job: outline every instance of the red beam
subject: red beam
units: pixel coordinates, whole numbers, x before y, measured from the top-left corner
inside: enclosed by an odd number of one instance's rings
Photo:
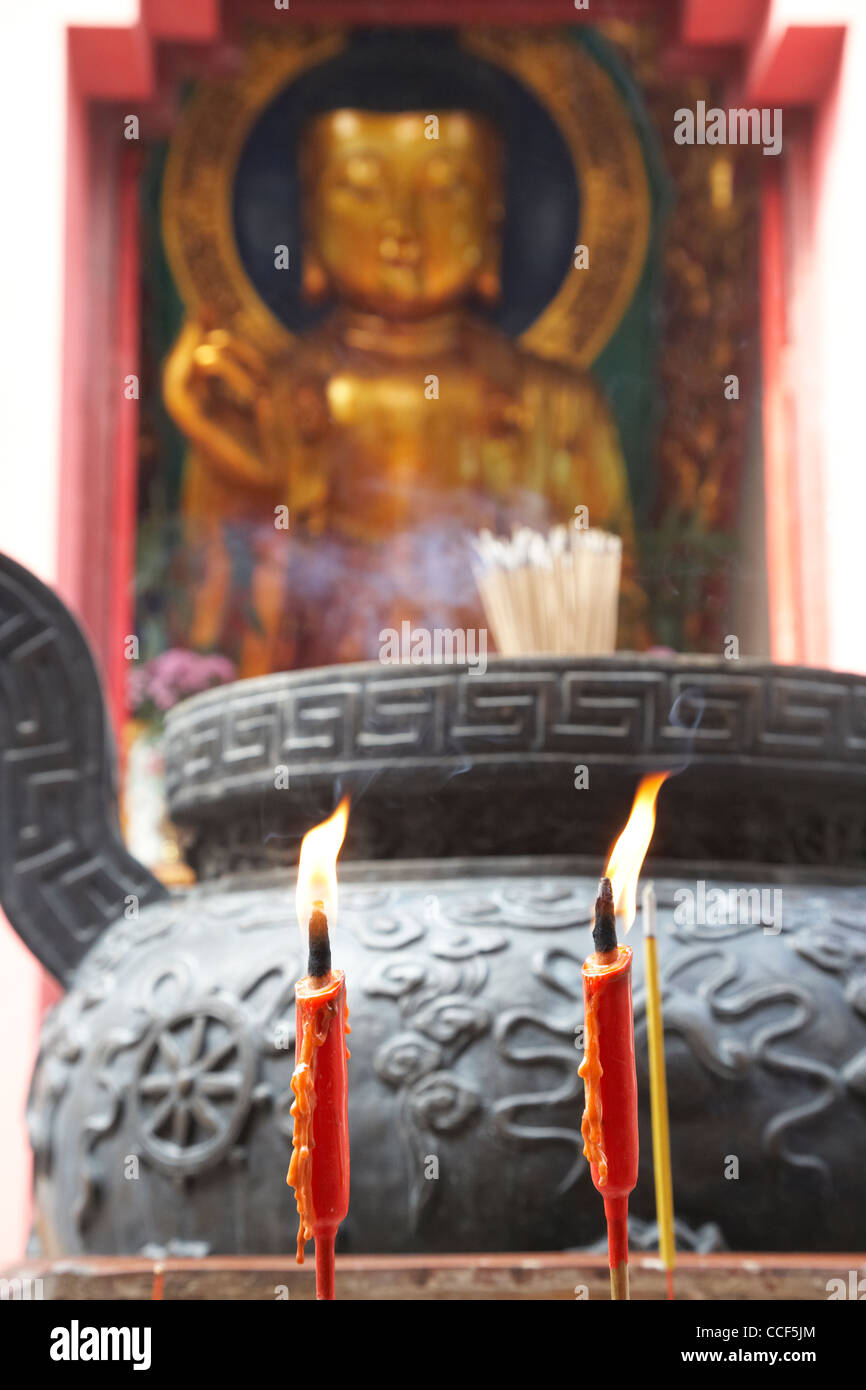
[[[681,17],[681,29],[683,42],[688,45],[745,46],[760,28],[764,20],[770,0],[718,0],[682,0]]]
[[[577,9],[573,0],[290,0],[290,10],[277,10],[273,0],[226,0],[224,20],[227,31],[238,20],[248,23],[366,26],[385,25],[401,27],[471,25],[557,25],[594,24],[604,19],[615,18],[630,20],[655,16],[668,7],[667,0],[589,0],[588,9]]]
[[[147,99],[153,92],[155,69],[151,38],[144,26],[140,23],[132,27],[72,27],[68,30],[70,78],[80,99],[134,101]]]
[[[760,254],[761,262],[761,314],[763,447],[766,507],[766,538],[771,657],[775,661],[794,664],[802,658],[802,617],[799,606],[799,514],[796,484],[796,461],[792,445],[787,397],[786,354],[788,336],[787,329],[785,270],[785,234],[781,172],[775,161],[767,161],[770,166],[764,173]]]
[[[109,709],[114,721],[118,750],[123,750],[122,727],[127,714],[126,676],[130,665],[126,659],[124,638],[134,632],[134,594],[139,398],[127,399],[121,388],[125,377],[139,373],[140,300],[139,163],[136,151],[126,150],[122,155],[119,212],[119,250],[117,272],[117,347],[115,380],[111,384],[119,399],[115,429],[110,564],[109,608],[106,650],[104,657]]]
[[[793,25],[782,30],[765,30],[755,47],[748,65],[745,83],[745,96],[749,103],[782,107],[812,105],[821,100],[829,88],[838,68],[846,30],[844,25]]]
[[[220,31],[220,0],[141,0],[141,12],[142,22],[154,40],[184,42],[207,42],[216,38]]]

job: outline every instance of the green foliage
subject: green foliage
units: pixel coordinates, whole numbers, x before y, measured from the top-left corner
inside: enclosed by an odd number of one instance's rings
[[[670,509],[655,529],[643,529],[640,534],[641,578],[649,600],[651,626],[656,643],[678,651],[715,650],[718,645],[720,598],[727,586],[731,561],[739,551],[735,533],[710,528],[696,512]]]
[[[140,520],[138,530],[136,577],[136,629],[140,643],[140,661],[147,661],[183,639],[190,629],[192,618],[192,597],[187,572],[182,521],[180,517],[163,514],[152,514]]]

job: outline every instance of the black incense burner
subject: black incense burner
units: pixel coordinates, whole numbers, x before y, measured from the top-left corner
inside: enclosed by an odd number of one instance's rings
[[[604,1225],[580,1141],[580,962],[592,947],[590,915],[599,875],[644,771],[676,768],[662,790],[649,872],[656,879],[677,1230],[685,1248],[840,1250],[866,1245],[866,1212],[861,1197],[866,1118],[866,680],[830,672],[701,658],[497,659],[482,676],[458,667],[351,666],[270,676],[214,690],[171,711],[166,738],[170,806],[200,883],[171,894],[125,851],[116,824],[112,767],[99,684],[83,636],[55,595],[7,559],[0,564],[2,815],[0,895],[9,920],[69,992],[46,1020],[28,1107],[43,1253],[275,1254],[293,1249],[296,1213],[284,1179],[292,1147],[293,983],[305,970],[292,899],[299,838],[349,791],[352,800],[332,958],[346,972],[352,1029],[350,1070],[351,1206],[337,1248],[353,1252],[554,1251],[598,1242]],[[632,933],[642,1166],[631,1204],[633,1246],[653,1246],[653,1194],[640,913]]]

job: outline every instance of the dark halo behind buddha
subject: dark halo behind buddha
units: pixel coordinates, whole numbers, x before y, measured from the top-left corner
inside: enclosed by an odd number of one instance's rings
[[[503,184],[505,209],[501,263],[502,294],[498,305],[484,310],[496,326],[516,339],[552,300],[571,264],[581,207],[573,163],[561,132],[537,98],[511,75],[461,48],[450,30],[356,31],[344,52],[304,73],[277,96],[253,127],[239,159],[234,196],[234,222],[240,256],[256,289],[275,314],[295,332],[311,326],[326,311],[303,300],[297,256],[289,270],[274,274],[273,246],[280,243],[301,245],[301,194],[297,151],[303,127],[315,116],[343,108],[383,112],[463,110],[489,118],[501,133],[505,155]]]

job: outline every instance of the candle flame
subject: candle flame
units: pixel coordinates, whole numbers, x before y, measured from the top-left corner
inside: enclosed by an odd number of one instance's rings
[[[624,921],[626,934],[635,920],[637,885],[643,863],[652,838],[656,816],[656,801],[661,786],[672,773],[665,771],[646,775],[639,784],[628,821],[610,853],[605,874],[611,881],[616,912],[619,918]]]
[[[302,841],[299,860],[296,896],[296,909],[298,922],[303,938],[307,941],[308,925],[314,903],[321,903],[331,929],[336,925],[338,896],[337,891],[336,861],[344,840],[348,821],[349,797],[344,796],[332,816],[309,831]]]

